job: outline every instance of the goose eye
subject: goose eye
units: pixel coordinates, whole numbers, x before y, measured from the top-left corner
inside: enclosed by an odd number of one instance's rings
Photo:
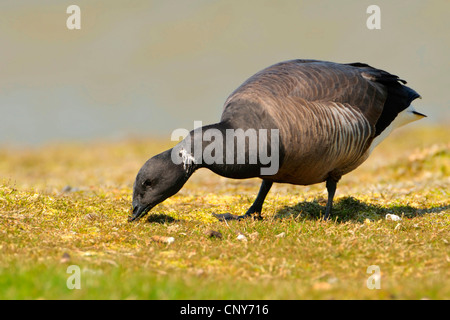
[[[142,185],[144,188],[148,188],[151,187],[152,184],[150,179],[145,180],[142,184]]]

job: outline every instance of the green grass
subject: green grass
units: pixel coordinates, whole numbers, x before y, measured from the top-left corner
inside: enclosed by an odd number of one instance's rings
[[[134,223],[127,222],[131,200],[131,187],[137,171],[147,158],[169,146],[163,143],[131,140],[118,143],[56,144],[34,149],[3,147],[0,151],[0,247],[0,299],[423,299],[450,299],[450,202],[449,197],[450,147],[448,143],[449,129],[420,129],[402,130],[382,144],[365,164],[342,179],[338,186],[332,221],[325,222],[319,219],[325,212],[326,194],[324,185],[307,186],[276,185],[269,194],[264,207],[263,220],[232,221],[227,223],[216,221],[210,213],[244,213],[251,204],[258,190],[259,180],[230,180],[216,176],[206,170],[197,172],[179,193],[153,209],[147,219]],[[366,285],[369,275],[366,268],[376,264],[381,270],[381,289],[369,290]],[[66,283],[71,274],[66,272],[70,265],[79,265],[81,289],[69,289]],[[175,237],[175,241],[169,245],[152,240],[154,235]],[[222,239],[207,237],[207,230],[216,230],[222,234]],[[402,221],[385,220],[387,213],[401,215]],[[75,191],[61,192],[69,184]],[[238,234],[244,234],[247,241],[237,240]]]

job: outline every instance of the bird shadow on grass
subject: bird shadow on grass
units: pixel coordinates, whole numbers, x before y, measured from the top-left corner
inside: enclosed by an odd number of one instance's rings
[[[158,224],[173,223],[178,221],[178,220],[168,215],[164,214],[150,214],[147,219],[146,222],[151,223],[160,223]]]
[[[439,212],[450,209],[450,205],[430,207],[426,208],[417,208],[407,205],[388,205],[384,206],[380,205],[366,203],[353,197],[346,197],[335,200],[333,206],[333,210],[331,214],[331,220],[340,223],[351,221],[356,222],[364,222],[366,218],[374,221],[385,218],[386,214],[393,214],[402,217],[411,218],[434,212]],[[278,210],[273,218],[276,219],[282,219],[293,218],[297,220],[318,220],[322,218],[325,213],[326,207],[326,199],[321,198],[310,201],[304,201],[292,206],[286,206]],[[179,220],[162,213],[155,213],[149,215],[145,222],[150,223],[166,224],[178,222]]]
[[[349,221],[358,222],[363,222],[367,219],[374,220],[384,219],[387,214],[393,214],[402,217],[411,218],[434,212],[440,212],[450,208],[450,205],[437,207],[421,208],[417,208],[407,205],[389,205],[385,206],[373,204],[369,204],[352,197],[345,197],[334,202],[331,216],[331,220],[339,222],[345,222]],[[318,199],[311,201],[306,201],[300,202],[293,206],[286,206],[276,212],[274,219],[295,218],[293,219],[318,220],[324,216],[326,208],[326,199]]]

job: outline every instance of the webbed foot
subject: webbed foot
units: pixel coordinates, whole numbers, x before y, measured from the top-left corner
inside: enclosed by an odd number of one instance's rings
[[[243,215],[236,215],[229,213],[220,214],[212,213],[212,215],[221,221],[232,220],[241,220],[247,218],[252,217],[255,219],[261,220],[262,218],[260,214],[256,215],[254,215],[247,213]]]

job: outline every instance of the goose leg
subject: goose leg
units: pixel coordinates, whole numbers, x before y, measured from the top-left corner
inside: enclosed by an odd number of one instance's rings
[[[261,213],[263,204],[267,195],[271,188],[273,184],[273,182],[265,180],[263,180],[259,191],[257,197],[254,202],[248,210],[244,216],[251,216],[252,214],[257,213],[259,218],[261,218]]]
[[[271,181],[263,180],[260,189],[256,198],[254,202],[244,215],[239,216],[228,213],[222,214],[217,214],[213,213],[213,215],[220,220],[242,220],[240,219],[251,217],[253,213],[258,213],[258,218],[261,218],[261,213],[263,204],[268,193],[270,189],[273,184]]]
[[[331,178],[328,178],[326,181],[326,186],[328,193],[328,198],[324,220],[328,220],[330,217],[330,216],[332,209],[333,200],[336,190],[337,185],[337,181]]]

